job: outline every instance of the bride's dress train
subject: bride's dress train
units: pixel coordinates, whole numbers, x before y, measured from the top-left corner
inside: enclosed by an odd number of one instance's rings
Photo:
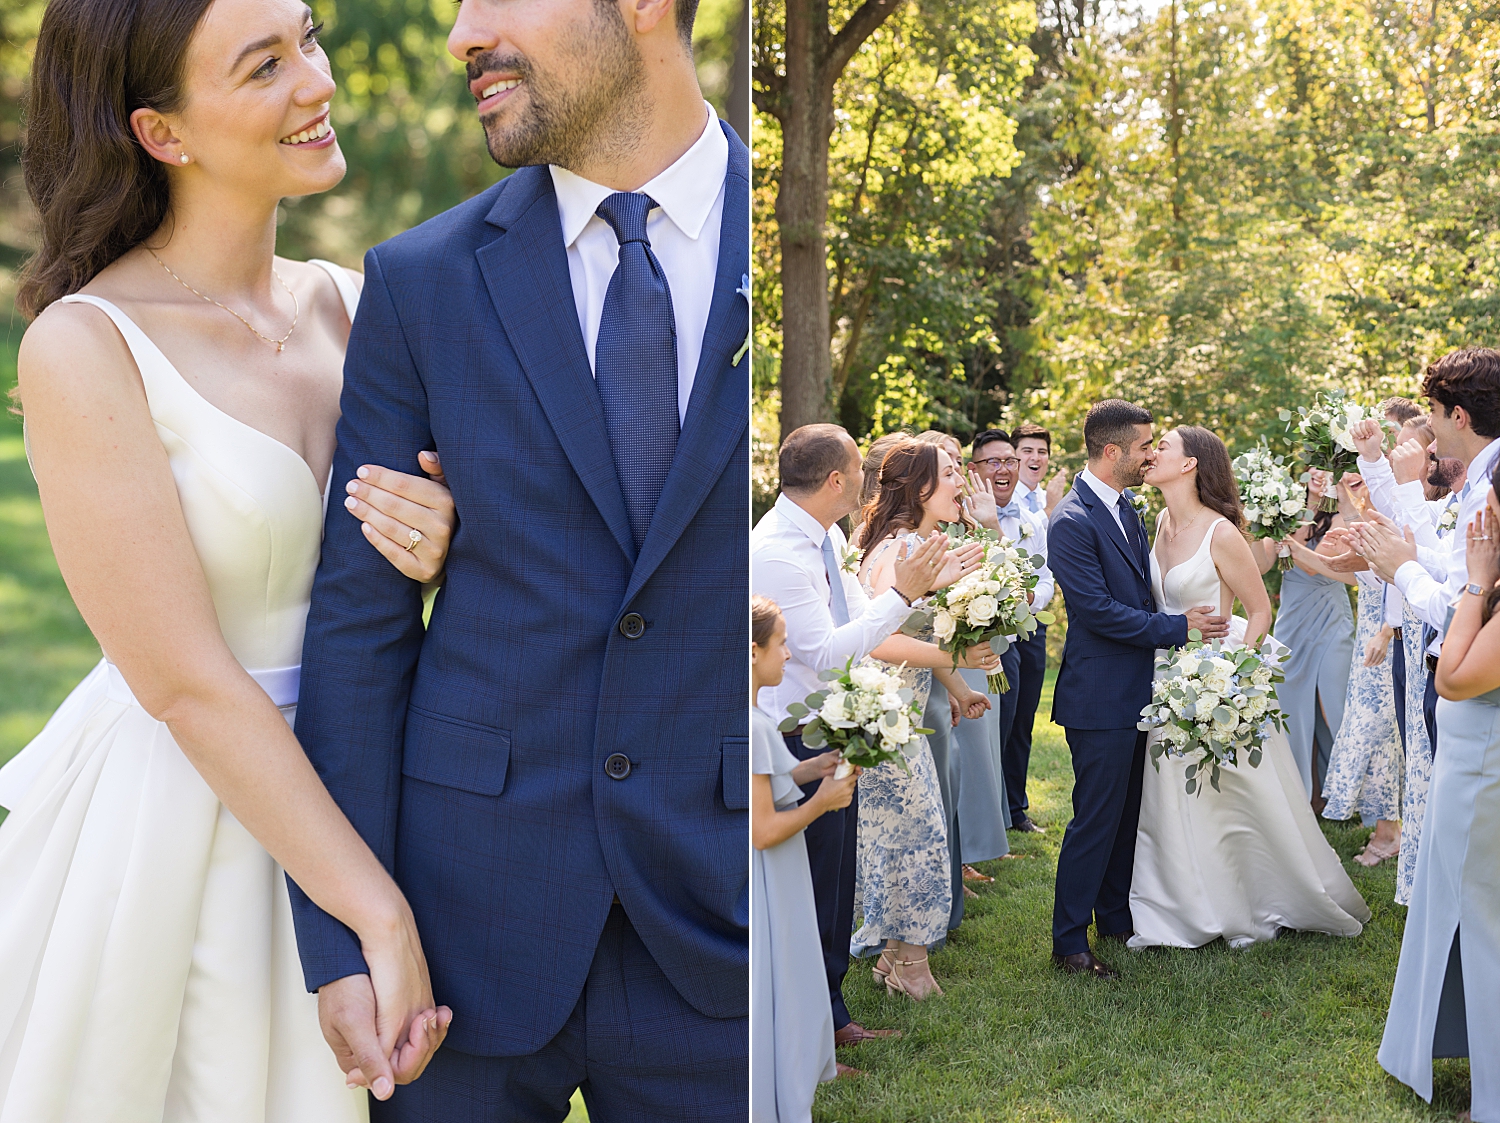
[[[1356,937],[1372,914],[1317,825],[1285,734],[1276,731],[1267,739],[1259,768],[1243,764],[1221,768],[1220,789],[1186,793],[1186,760],[1165,754],[1145,769],[1130,904],[1135,933],[1130,948],[1157,946],[1200,947],[1222,937],[1234,948],[1274,938],[1280,928]],[[1196,555],[1163,575],[1154,547],[1151,554],[1152,586],[1160,612],[1181,613],[1194,606],[1223,604],[1227,598],[1209,546],[1218,521],[1210,526]],[[1243,641],[1247,622],[1232,617],[1230,640]]]
[[[12,810],[0,828],[0,1123],[358,1123],[368,1117],[366,1093],[350,1091],[318,1027],[316,998],[304,990],[283,871],[215,796],[161,724],[137,704],[120,672],[105,661],[74,690],[37,738],[0,772],[0,804]],[[89,296],[68,299],[93,303],[112,318],[135,357],[228,645],[290,720],[295,706],[303,629],[320,548],[324,498],[319,483],[296,452],[222,412],[196,393],[138,327],[115,306]],[[351,312],[357,299],[346,274],[328,267]]]

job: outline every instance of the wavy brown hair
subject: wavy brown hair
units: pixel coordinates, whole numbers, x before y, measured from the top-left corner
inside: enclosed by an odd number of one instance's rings
[[[1244,531],[1243,513],[1238,484],[1233,474],[1232,461],[1222,440],[1210,430],[1197,426],[1181,426],[1175,430],[1182,442],[1185,456],[1197,458],[1196,489],[1200,502],[1226,519],[1239,530]]]
[[[873,502],[866,507],[856,535],[862,548],[867,551],[895,532],[915,530],[923,520],[926,502],[936,490],[939,480],[939,445],[907,438],[897,443],[886,452],[878,476],[879,490]]]
[[[144,106],[166,114],[180,110],[184,101],[183,80],[188,45],[212,0],[51,0],[43,15],[32,67],[23,158],[25,185],[38,214],[42,246],[24,267],[16,303],[25,317],[33,318],[58,298],[79,290],[110,264],[156,231],[168,217],[170,198],[165,166],[142,149],[130,126],[130,113]]]

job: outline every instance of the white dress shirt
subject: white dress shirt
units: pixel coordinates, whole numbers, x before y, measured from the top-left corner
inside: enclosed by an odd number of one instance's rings
[[[1436,579],[1420,561],[1404,563],[1394,575],[1394,582],[1418,617],[1439,631],[1439,639],[1429,645],[1428,654],[1438,655],[1448,607],[1461,595],[1468,581],[1466,536],[1462,531],[1485,504],[1491,471],[1500,452],[1500,441],[1490,441],[1469,465],[1466,482],[1459,494],[1458,522],[1454,532],[1439,540],[1435,561],[1441,565],[1442,580]]]
[[[787,643],[791,653],[781,685],[760,690],[759,706],[779,722],[786,717],[789,703],[799,702],[822,687],[817,675],[822,669],[842,668],[852,655],[857,662],[898,629],[912,611],[892,588],[871,599],[853,574],[840,570],[850,621],[836,628],[830,605],[831,592],[822,553],[823,538],[830,537],[836,559],[841,559],[848,546],[838,525],[828,529],[784,494],[752,530],[750,545],[751,590],[778,603],[787,628]]]
[[[657,203],[647,217],[647,237],[666,277],[675,319],[679,393],[679,420],[685,419],[701,351],[717,275],[725,180],[728,163],[728,142],[711,107],[705,102],[707,120],[701,136],[678,160],[639,189]],[[575,302],[591,369],[607,290],[618,263],[619,243],[612,228],[595,213],[598,205],[615,191],[554,165],[549,167],[554,185]]]
[[[1029,510],[1019,496],[1013,496],[1012,502],[1020,509],[1018,515],[1002,515],[999,521],[1001,533],[1022,549],[1033,555],[1039,554],[1045,559],[1047,551],[1047,522],[1045,514],[1038,515]],[[1032,611],[1042,611],[1050,601],[1055,591],[1055,582],[1049,567],[1038,570],[1038,583],[1033,589]]]
[[[1128,542],[1130,537],[1125,531],[1119,508],[1119,501],[1123,492],[1102,481],[1086,468],[1078,474],[1078,478],[1093,490],[1105,504]]]

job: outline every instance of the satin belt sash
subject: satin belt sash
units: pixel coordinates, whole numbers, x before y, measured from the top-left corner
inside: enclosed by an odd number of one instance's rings
[[[261,670],[246,670],[250,677],[260,685],[278,708],[296,705],[298,700],[300,677],[300,665],[290,667]],[[108,679],[108,696],[111,700],[128,705],[138,705],[136,698],[118,668],[106,660]]]

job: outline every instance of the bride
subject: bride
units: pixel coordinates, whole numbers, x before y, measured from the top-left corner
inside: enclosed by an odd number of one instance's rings
[[[294,263],[274,255],[279,200],[331,189],[346,169],[328,118],[335,84],[302,0],[74,0],[47,5],[36,47],[25,158],[26,184],[39,213],[43,245],[24,275],[19,304],[32,317],[18,364],[28,443],[57,563],[106,658],[67,699],[37,739],[0,773],[0,802],[12,809],[0,834],[0,1123],[351,1123],[367,1116],[366,1086],[383,1100],[396,1081],[413,1079],[443,1039],[451,1013],[435,1006],[413,915],[397,885],[330,798],[292,733],[303,631],[331,480],[343,356],[359,278],[327,262]],[[436,575],[454,524],[452,500],[440,484],[368,465],[342,500],[376,551],[414,580]],[[303,987],[283,870],[358,936],[370,972],[333,983],[353,1016],[319,1028],[317,999]]]
[[[1284,732],[1271,733],[1259,767],[1225,765],[1218,789],[1186,793],[1186,759],[1165,755],[1145,771],[1130,904],[1135,932],[1127,946],[1201,947],[1222,936],[1233,948],[1275,938],[1281,928],[1356,937],[1371,914],[1317,825]],[[1238,598],[1247,616],[1231,618],[1230,641],[1254,645],[1266,634],[1271,622],[1270,604],[1255,557],[1243,534],[1240,502],[1228,452],[1219,437],[1201,427],[1180,427],[1162,436],[1144,482],[1159,489],[1165,501],[1150,558],[1153,590],[1160,611],[1180,614],[1192,605],[1217,604],[1226,616]]]

